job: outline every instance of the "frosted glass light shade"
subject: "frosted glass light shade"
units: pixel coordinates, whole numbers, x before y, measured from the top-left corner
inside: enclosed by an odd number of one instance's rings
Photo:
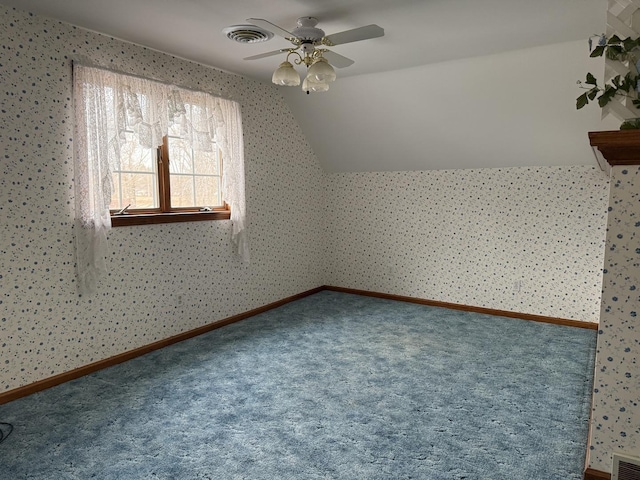
[[[320,57],[312,64],[308,71],[308,75],[315,80],[325,83],[329,83],[335,81],[336,77],[336,74],[332,66],[322,57]]]
[[[281,63],[279,67],[274,71],[272,78],[272,82],[277,85],[286,86],[296,86],[300,84],[300,77],[296,70],[295,70],[290,62],[286,61]]]
[[[306,92],[324,92],[329,90],[329,84],[325,82],[321,82],[314,79],[309,75],[307,75],[303,82],[302,86],[302,90]]]

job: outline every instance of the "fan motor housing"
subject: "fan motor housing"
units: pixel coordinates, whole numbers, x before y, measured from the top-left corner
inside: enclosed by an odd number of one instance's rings
[[[313,17],[302,17],[297,20],[298,27],[293,30],[292,32],[296,37],[304,42],[305,40],[315,44],[321,41],[325,34],[323,30],[315,27],[319,21]]]

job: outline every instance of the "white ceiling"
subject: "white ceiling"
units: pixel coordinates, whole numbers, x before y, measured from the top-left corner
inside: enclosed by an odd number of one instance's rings
[[[553,50],[551,67],[533,52],[538,71],[525,74],[527,68],[508,57],[511,52],[569,42],[584,41],[584,57],[588,59],[586,38],[603,31],[608,0],[178,0],[0,0],[3,4],[53,18],[226,71],[269,82],[274,69],[285,57],[276,56],[247,62],[242,58],[291,46],[287,41],[277,36],[265,43],[241,44],[227,39],[221,32],[227,26],[246,23],[247,18],[264,18],[290,31],[295,27],[298,16],[314,16],[327,35],[373,23],[385,28],[384,37],[333,47],[334,51],[355,60],[355,65],[337,70],[338,79],[329,92],[307,96],[298,89],[280,87],[285,98],[323,167],[330,171],[401,170],[594,163],[587,142],[580,151],[565,152],[556,148],[565,127],[570,124],[569,142],[578,143],[594,122],[584,126],[584,115],[574,123],[575,78],[582,78],[583,62],[567,72],[575,50]],[[529,97],[537,91],[536,82],[548,90],[556,104],[569,102],[561,115],[540,109],[543,96],[531,98],[524,107],[536,115],[524,122],[530,131],[539,132],[536,139],[522,131],[523,123],[513,122],[512,108],[520,95]],[[479,93],[496,97],[474,106],[473,89],[484,81],[477,78],[459,78],[453,83],[442,77],[449,73],[459,75],[486,75],[494,82]],[[514,70],[505,74],[515,82],[530,82],[518,93],[516,85],[510,85],[512,99],[502,100],[499,94],[501,76],[491,70],[502,68]],[[476,137],[443,133],[444,125],[459,125],[458,119],[470,116],[477,126]],[[512,138],[513,150],[481,143],[482,155],[477,155],[478,144],[499,131]],[[455,61],[467,62],[497,54],[496,66],[469,63],[455,67]],[[454,110],[438,96],[459,97]],[[492,124],[478,113],[482,109],[493,112]],[[548,83],[559,69],[567,77]],[[439,95],[438,81],[450,89]],[[395,140],[389,127],[397,127]],[[589,119],[597,118],[594,108]],[[407,118],[413,123],[407,131]]]
[[[296,18],[303,16],[314,16],[319,19],[319,27],[329,34],[374,23],[385,29],[385,37],[334,47],[335,51],[356,60],[354,65],[338,72],[340,76],[386,71],[449,60],[580,39],[601,31],[605,0],[298,0],[0,0],[4,4],[61,20],[79,26],[231,72],[268,81],[278,61],[272,58],[243,62],[244,57],[291,46],[279,36],[260,44],[240,44],[227,39],[221,32],[224,27],[246,23],[247,18],[264,18],[289,31],[296,27]]]

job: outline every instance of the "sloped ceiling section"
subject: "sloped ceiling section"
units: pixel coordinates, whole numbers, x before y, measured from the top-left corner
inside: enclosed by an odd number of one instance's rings
[[[586,139],[587,131],[617,128],[617,121],[600,121],[597,107],[575,112],[575,98],[580,92],[575,82],[589,70],[598,76],[603,66],[588,58],[587,37],[603,32],[608,0],[400,0],[393,2],[379,0],[165,0],[0,0],[0,3],[50,17],[220,69],[270,83],[271,73],[285,57],[275,56],[249,62],[242,58],[291,46],[278,36],[263,44],[241,44],[230,41],[221,32],[225,26],[246,23],[247,18],[264,18],[291,31],[298,17],[315,16],[328,34],[375,23],[386,29],[384,37],[337,46],[332,50],[355,60],[355,65],[338,70],[338,79],[328,92],[305,96],[300,89],[279,87],[325,170],[331,171],[411,170],[553,165],[596,164]]]
[[[610,117],[601,122],[599,109],[594,105],[579,111],[575,108],[575,97],[581,93],[576,84],[590,70],[596,75],[604,69],[601,60],[589,59],[586,41],[575,41],[388,72],[338,79],[328,92],[306,95],[298,89],[281,87],[286,99],[325,170],[333,172],[356,171],[398,171],[530,166],[597,165],[587,137],[587,131],[617,129],[620,123]]]

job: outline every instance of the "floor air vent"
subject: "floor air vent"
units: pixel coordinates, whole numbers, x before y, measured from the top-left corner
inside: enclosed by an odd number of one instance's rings
[[[640,480],[640,458],[633,457],[625,455],[615,454],[613,456],[613,467],[611,480]]]

